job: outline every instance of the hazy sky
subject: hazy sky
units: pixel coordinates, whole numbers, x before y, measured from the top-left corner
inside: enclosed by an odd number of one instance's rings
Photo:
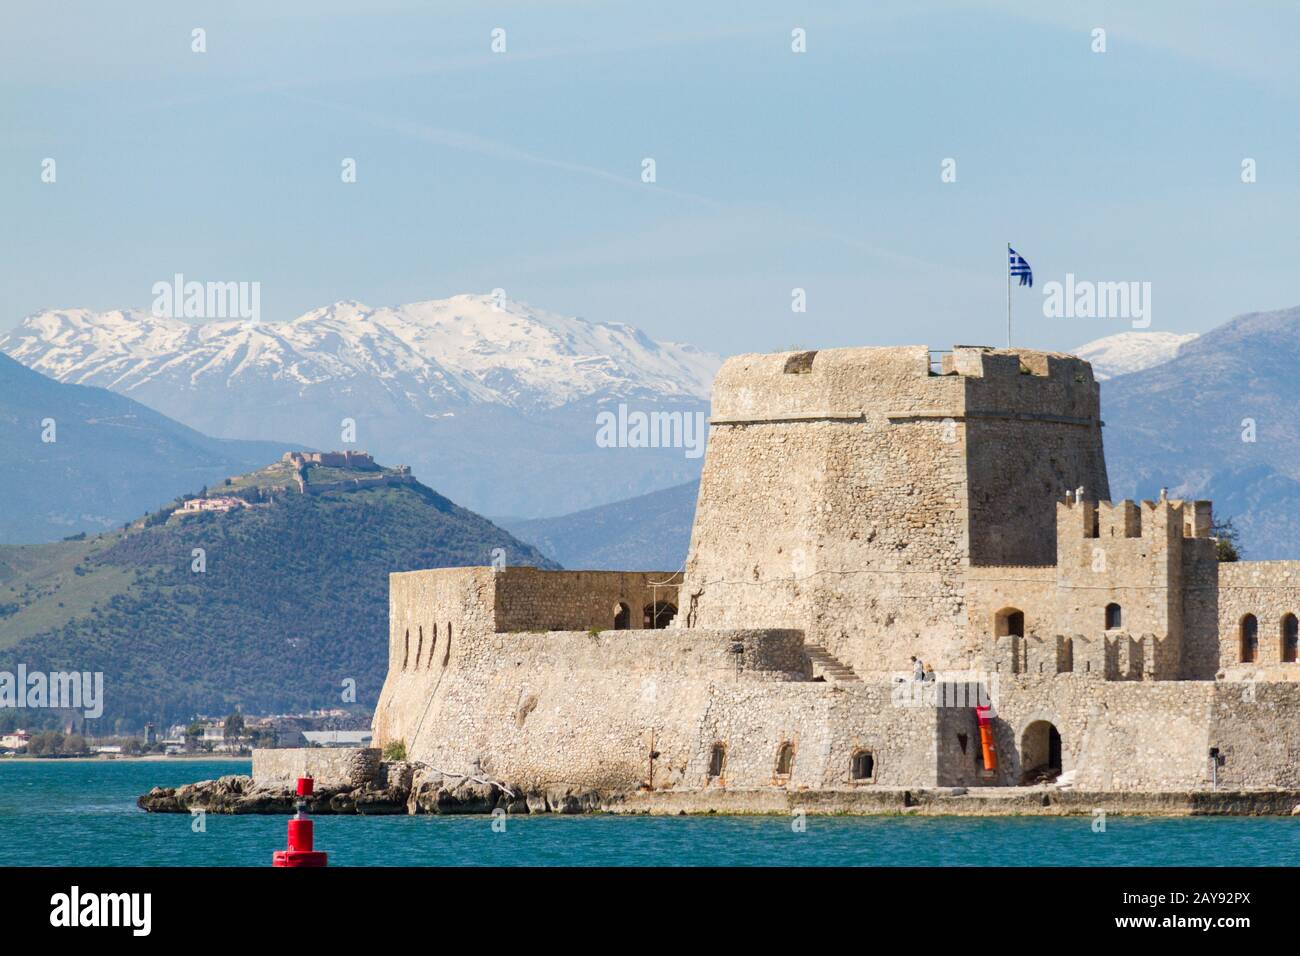
[[[1001,343],[1005,332],[1005,242],[1029,258],[1037,278],[1150,281],[1152,330],[1203,330],[1237,313],[1300,304],[1296,203],[1300,193],[1300,10],[1286,3],[738,2],[734,3],[132,2],[7,2],[0,9],[0,329],[43,307],[148,308],[152,283],[181,271],[188,279],[261,281],[263,320],[285,319],[340,298],[387,304],[497,288],[542,308],[641,326],[650,334],[728,353],[800,345]],[[1120,320],[1044,318],[1040,289],[1015,292],[1020,344],[1064,349],[1129,327]],[[807,314],[790,311],[793,287],[807,289]],[[791,52],[793,28],[807,30],[807,53]],[[193,28],[206,29],[207,53],[191,52]],[[941,183],[941,162],[956,159],[957,182]],[[341,182],[341,162],[356,159],[357,183]],[[56,160],[56,183],[40,182],[44,158]],[[1245,157],[1256,160],[1258,182],[1241,182]],[[505,29],[507,53],[491,52],[493,29]],[[1106,29],[1106,53],[1093,53],[1093,27]],[[657,182],[640,181],[645,157],[655,159]]]

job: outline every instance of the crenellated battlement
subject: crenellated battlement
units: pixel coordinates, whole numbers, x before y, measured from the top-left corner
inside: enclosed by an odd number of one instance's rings
[[[1116,502],[1088,500],[1085,489],[1066,493],[1065,500],[1057,504],[1058,535],[1061,541],[1084,539],[1165,539],[1172,537],[1209,539],[1212,526],[1212,503],[1207,500],[1192,501],[1163,498],[1157,501],[1144,500],[1139,502],[1127,499]]]
[[[1027,420],[1066,421],[1081,425],[1098,424],[1099,391],[1088,362],[1070,355],[1026,349],[997,349],[980,346],[956,346],[948,352],[915,346],[795,351],[737,356],[725,362],[714,383],[713,424],[863,418],[881,412],[894,419],[914,415],[959,419],[969,414]]]

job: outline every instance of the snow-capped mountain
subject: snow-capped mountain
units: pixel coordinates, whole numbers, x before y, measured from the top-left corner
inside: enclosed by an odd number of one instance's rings
[[[1150,332],[1129,331],[1094,340],[1075,349],[1073,353],[1092,363],[1095,379],[1102,380],[1146,369],[1169,361],[1177,355],[1180,347],[1198,337],[1196,333]]]
[[[98,312],[80,309],[45,311],[32,316],[0,341],[0,351],[60,381],[104,386],[127,394],[160,383],[192,389],[217,381],[229,387],[257,378],[299,390],[333,379],[373,376],[404,392],[411,404],[430,410],[460,403],[488,402],[525,410],[558,406],[584,399],[648,395],[679,398],[706,398],[720,359],[687,345],[655,342],[639,330],[620,323],[595,323],[531,308],[525,304],[484,295],[463,295],[378,309],[351,300],[316,309],[290,321],[251,326],[238,320],[194,324],[137,310]]]
[[[347,422],[355,422],[355,445],[387,460],[411,464],[418,478],[478,512],[529,517],[588,507],[689,480],[698,475],[699,461],[686,459],[680,450],[596,448],[594,408],[624,401],[639,409],[705,410],[719,358],[690,346],[656,341],[629,325],[563,316],[490,295],[461,295],[391,307],[371,307],[355,301],[338,302],[284,322],[213,321],[197,324],[140,310],[48,310],[30,316],[0,341],[0,351],[60,382],[101,386],[123,394],[212,436],[297,442],[320,448],[339,448],[348,442]]]

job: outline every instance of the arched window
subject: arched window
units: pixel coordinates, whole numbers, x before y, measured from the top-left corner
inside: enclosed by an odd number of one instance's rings
[[[645,606],[643,610],[643,626],[647,629],[662,629],[667,627],[677,613],[677,608],[670,603],[661,601]]]
[[[1000,637],[1013,635],[1023,638],[1025,631],[1024,613],[1016,608],[1009,607],[998,611],[995,617],[995,635]]]
[[[1247,614],[1240,621],[1240,659],[1242,663],[1252,663],[1258,660],[1258,622],[1254,614]]]
[[[1121,629],[1122,625],[1122,610],[1120,605],[1112,602],[1105,606],[1105,630],[1111,630]]]
[[[619,602],[616,606],[615,610],[614,625],[614,630],[623,630],[630,629],[631,625],[631,613],[629,605],[624,602]]]
[[[1295,614],[1289,613],[1282,618],[1281,641],[1281,661],[1295,663],[1300,657],[1300,622]]]
[[[851,776],[854,781],[864,781],[874,779],[874,757],[870,751],[860,750],[853,753],[851,768]]]
[[[787,741],[781,744],[778,750],[775,773],[779,777],[788,777],[792,771],[794,756],[794,748],[791,742]]]
[[[710,757],[708,772],[709,779],[715,779],[721,777],[725,769],[726,749],[724,744],[717,742],[712,747]]]

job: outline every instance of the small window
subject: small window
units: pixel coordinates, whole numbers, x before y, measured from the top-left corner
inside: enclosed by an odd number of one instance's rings
[[[874,778],[874,759],[871,752],[863,750],[854,753],[852,759],[852,780],[857,781],[867,781]]]
[[[1013,635],[1014,636],[1023,637],[1025,632],[1025,621],[1023,612],[1015,608],[1004,608],[995,615],[995,635],[1000,637]]]
[[[417,652],[415,664],[415,668],[418,669],[422,658],[423,646],[423,631],[422,626],[418,626],[418,631]]]
[[[1282,623],[1281,650],[1281,661],[1289,663],[1297,662],[1300,649],[1300,622],[1295,614],[1288,613],[1283,619]]]
[[[437,626],[434,622],[432,629],[430,651],[426,666],[431,668],[432,666],[437,645]]]
[[[779,777],[788,777],[792,771],[794,756],[794,749],[793,744],[787,741],[782,743],[778,750],[775,774]]]
[[[405,630],[404,647],[404,656],[402,666],[403,671],[407,669],[409,661],[410,640],[409,629]]]
[[[631,613],[629,605],[624,602],[619,602],[616,606],[615,610],[614,625],[614,630],[623,630],[630,629],[631,625]]]
[[[1255,663],[1258,658],[1258,620],[1253,614],[1247,614],[1242,618],[1240,626],[1240,659],[1242,663]]]
[[[712,748],[710,756],[708,775],[709,779],[715,779],[721,777],[725,769],[726,749],[722,743],[715,743]]]
[[[1122,609],[1120,605],[1116,603],[1109,603],[1105,609],[1105,630],[1112,630],[1120,629],[1122,626]]]

